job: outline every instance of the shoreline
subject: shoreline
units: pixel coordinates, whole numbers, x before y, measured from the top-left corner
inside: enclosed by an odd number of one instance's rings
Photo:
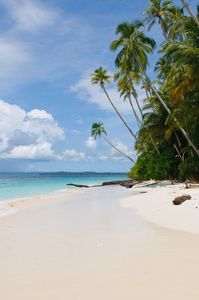
[[[157,182],[152,180],[136,183],[129,191],[129,197],[121,197],[120,202],[121,206],[126,208],[133,209],[134,213],[141,217],[145,220],[156,225],[171,229],[195,234],[199,234],[199,188],[185,188],[185,183],[172,183],[169,181],[163,181]],[[94,191],[99,188],[101,189],[118,187],[121,184],[103,185],[104,184],[98,186],[90,185],[89,188],[82,187],[61,189],[53,192],[31,197],[18,198],[16,199],[2,201],[0,209],[0,218],[18,212],[18,208],[22,208],[25,202],[27,207],[29,203],[36,201],[35,200],[46,201],[57,199],[63,200],[68,197],[81,195],[91,189]],[[187,194],[191,196],[191,199],[186,201],[180,205],[173,205],[172,201],[177,197]],[[126,188],[124,185],[123,187],[124,191]],[[40,205],[39,201],[36,203]]]
[[[124,207],[131,208],[135,213],[149,222],[159,226],[171,229],[195,234],[199,234],[199,188],[185,188],[185,183],[176,183],[172,184],[166,181],[149,186],[145,186],[141,184],[135,185],[134,189],[138,194],[129,197],[121,200],[121,205]],[[172,201],[173,201],[177,196],[190,195],[191,199],[184,202],[180,205],[174,205]]]
[[[57,299],[84,300],[92,299],[139,300],[151,299],[156,300],[176,300],[179,296],[181,300],[197,300],[199,296],[199,288],[197,283],[199,274],[199,259],[198,254],[199,242],[198,235],[169,229],[152,224],[145,216],[150,216],[152,211],[157,214],[159,209],[157,202],[163,204],[165,199],[152,199],[170,187],[165,186],[139,186],[129,189],[119,186],[106,186],[89,189],[70,189],[70,193],[66,193],[66,190],[56,194],[51,194],[42,198],[38,197],[14,202],[13,207],[18,209],[17,213],[8,215],[0,219],[0,263],[1,297],[5,300],[19,299],[24,300],[53,300]],[[152,204],[152,210],[142,210],[147,202]],[[183,208],[188,200],[180,206],[171,208],[177,209]],[[179,193],[179,186],[174,186],[175,190]],[[169,190],[169,202],[173,192]],[[170,208],[170,204],[166,203]]]

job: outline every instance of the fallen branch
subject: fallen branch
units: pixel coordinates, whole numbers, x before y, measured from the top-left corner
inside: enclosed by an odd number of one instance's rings
[[[199,182],[198,181],[193,179],[194,180],[187,180],[185,181],[185,185],[186,187],[185,186],[186,189],[191,188],[199,188]]]
[[[84,187],[89,188],[90,186],[85,185],[81,185],[70,183],[66,184],[67,185],[71,185],[77,187]]]
[[[199,188],[199,184],[189,184],[188,188]]]
[[[111,185],[121,185],[126,186],[124,185],[133,184],[133,185],[137,182],[133,180],[119,180],[117,181],[112,181],[104,182],[103,181],[102,186]]]
[[[84,188],[98,187],[110,185],[121,185],[127,188],[131,188],[132,187],[136,184],[140,183],[141,182],[137,182],[133,180],[121,180],[117,181],[113,181],[103,182],[102,184],[98,185],[89,185],[91,186],[85,185],[69,183],[65,185],[68,185],[78,187],[86,187]]]

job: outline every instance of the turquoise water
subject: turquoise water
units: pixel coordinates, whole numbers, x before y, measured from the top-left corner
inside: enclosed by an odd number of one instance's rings
[[[24,173],[0,173],[0,201],[4,201],[28,197],[33,197],[42,195],[64,189],[69,189],[74,187],[65,185],[68,183],[80,184],[85,185],[91,185],[100,184],[105,181],[122,180],[129,179],[125,173],[86,173],[73,173],[54,175],[56,174]]]

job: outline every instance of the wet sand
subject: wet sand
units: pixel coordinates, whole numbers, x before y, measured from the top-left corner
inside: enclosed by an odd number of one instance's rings
[[[121,207],[120,200],[125,199],[135,198],[133,190],[114,185],[114,187],[107,187],[75,190],[62,192],[41,198],[34,198],[26,201],[14,203],[14,208],[18,209],[17,213],[0,218],[0,278],[1,284],[0,295],[3,300],[102,300],[157,300],[192,299],[199,299],[198,277],[199,273],[199,235],[167,229],[150,223],[135,214],[133,210],[126,207]]]

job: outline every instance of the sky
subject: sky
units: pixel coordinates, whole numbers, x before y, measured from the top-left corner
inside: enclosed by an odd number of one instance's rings
[[[109,75],[113,75],[115,70],[114,60],[117,54],[109,50],[110,43],[117,38],[115,34],[115,29],[118,24],[126,21],[143,20],[141,12],[148,7],[148,1],[125,0],[121,1],[115,0],[64,0],[0,0],[0,126],[0,172],[10,172],[21,171],[25,172],[64,171],[128,172],[132,166],[132,162],[121,155],[115,150],[101,137],[95,140],[91,135],[91,124],[102,122],[107,133],[107,138],[117,147],[136,161],[136,153],[133,149],[135,141],[112,108],[105,95],[98,85],[91,85],[91,74],[100,66],[108,70]],[[116,85],[113,81],[107,88],[109,94],[115,105],[134,132],[138,131],[130,106],[119,97]],[[161,30],[157,23],[147,34],[155,39],[158,45],[162,42]],[[156,49],[150,60],[149,76],[154,80],[153,68],[158,55]],[[195,13],[196,1],[187,0]],[[138,88],[140,102],[145,96],[143,90]],[[180,0],[174,0],[175,4],[181,6]]]

